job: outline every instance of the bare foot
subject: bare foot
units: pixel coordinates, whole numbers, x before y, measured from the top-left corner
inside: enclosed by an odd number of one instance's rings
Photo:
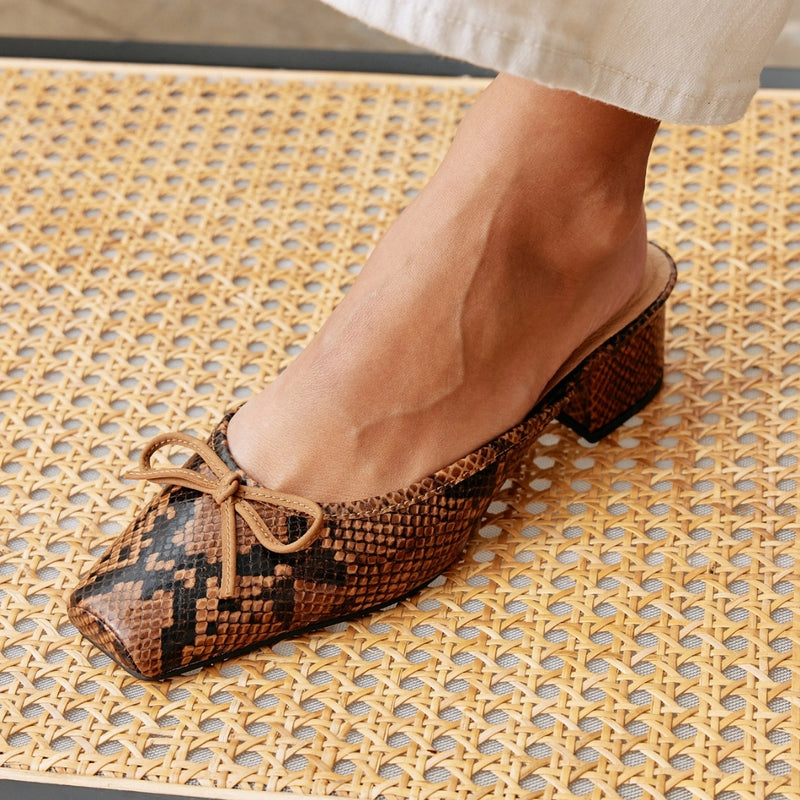
[[[401,488],[472,451],[522,419],[575,348],[619,310],[639,287],[646,257],[646,226],[642,205],[646,162],[658,123],[568,92],[547,89],[522,79],[501,75],[481,96],[466,117],[445,160],[427,187],[401,215],[369,258],[358,280],[309,346],[286,371],[239,410],[229,426],[229,444],[237,464],[261,484],[324,502],[358,499]]]

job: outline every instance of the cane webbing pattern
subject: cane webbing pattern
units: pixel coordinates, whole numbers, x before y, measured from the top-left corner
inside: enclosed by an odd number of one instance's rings
[[[679,281],[668,304],[666,386],[650,405],[606,440],[591,446],[554,422],[497,498],[461,561],[417,595],[392,607],[183,677],[152,683],[137,681],[77,635],[65,616],[68,593],[153,489],[123,478],[149,436],[180,428],[203,438],[228,407],[274,377],[300,351],[350,285],[371,246],[433,171],[480,81],[4,62],[0,74],[0,515],[0,778],[24,775],[96,785],[133,780],[155,793],[194,789],[203,797],[290,796],[458,800],[477,798],[800,800],[800,649],[795,618],[800,602],[796,539],[800,384],[800,93],[762,92],[740,124],[718,129],[662,128],[651,160],[648,202],[653,237],[678,260]]]

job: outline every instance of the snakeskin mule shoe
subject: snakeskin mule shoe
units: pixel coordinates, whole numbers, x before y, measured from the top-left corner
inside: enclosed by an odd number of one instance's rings
[[[663,365],[664,305],[675,280],[675,265],[663,251],[651,246],[642,290],[614,320],[587,341],[555,376],[541,399],[523,421],[472,453],[405,489],[358,501],[327,505],[262,487],[239,471],[228,450],[226,432],[232,413],[225,416],[206,443],[185,434],[158,435],[142,453],[140,467],[132,476],[163,484],[163,488],[79,584],[69,600],[69,618],[85,636],[134,675],[153,680],[231,656],[291,634],[357,615],[397,600],[429,582],[458,557],[493,496],[546,426],[556,417],[592,442],[601,439],[644,406],[660,388]],[[154,452],[172,444],[193,451],[184,467],[156,467],[150,463]]]

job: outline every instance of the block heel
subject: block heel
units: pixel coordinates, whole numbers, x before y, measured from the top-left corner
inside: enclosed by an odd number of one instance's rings
[[[590,442],[596,442],[608,435],[643,408],[655,397],[661,387],[663,375],[665,312],[663,304],[649,319],[640,319],[621,331],[590,357],[580,368],[573,384],[567,392],[567,401],[558,415],[557,419]]]

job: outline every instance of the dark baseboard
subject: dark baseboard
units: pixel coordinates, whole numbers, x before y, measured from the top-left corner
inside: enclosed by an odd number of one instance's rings
[[[63,785],[41,784],[30,782],[0,780],[0,795],[6,800],[149,800],[187,800],[186,796],[180,797],[170,795],[144,793],[124,790],[97,789]],[[291,794],[286,796],[291,799]]]
[[[417,53],[288,48],[271,48],[114,40],[86,40],[19,37],[0,37],[0,57],[136,63],[179,64],[209,66],[406,74],[413,75],[492,77],[494,72],[468,63],[427,53]],[[800,68],[765,68],[761,76],[761,86],[767,88],[800,88]]]
[[[800,69],[796,68],[774,68],[770,67],[764,69],[761,74],[761,84],[762,88],[776,88],[793,89],[800,88]]]
[[[444,76],[494,76],[494,72],[463,62],[427,53],[420,53],[249,47],[128,41],[94,40],[79,40],[44,38],[0,37],[0,57],[29,58],[110,62],[199,65],[207,66],[386,73]]]

